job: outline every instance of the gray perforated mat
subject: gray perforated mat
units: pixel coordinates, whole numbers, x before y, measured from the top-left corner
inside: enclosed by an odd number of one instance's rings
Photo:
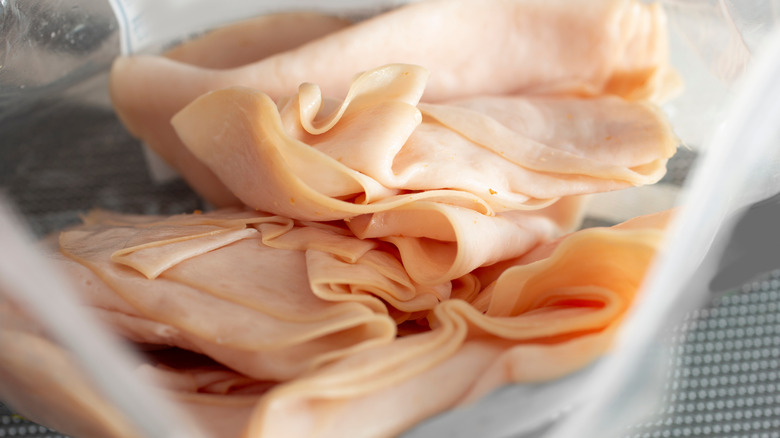
[[[714,306],[689,313],[682,324],[673,329],[674,350],[671,355],[671,364],[662,403],[646,421],[630,428],[625,437],[638,438],[675,437],[725,437],[780,438],[780,271],[774,271],[762,280],[746,284],[739,290],[726,295]]]
[[[3,144],[0,150],[0,188],[17,206],[35,233],[41,236],[78,222],[79,214],[98,207],[132,213],[155,214],[172,214],[202,208],[199,198],[180,180],[165,184],[154,184],[148,175],[142,150],[110,111],[58,100],[41,102],[37,108],[45,107],[45,111],[32,110],[0,124],[0,138]]]
[[[36,424],[26,420],[18,415],[14,415],[11,410],[0,403],[0,437],[41,438],[65,438],[65,436],[57,433],[50,429]]]

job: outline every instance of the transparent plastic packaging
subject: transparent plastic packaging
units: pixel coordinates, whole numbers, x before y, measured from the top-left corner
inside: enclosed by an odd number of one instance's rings
[[[553,383],[503,387],[478,403],[441,414],[408,431],[404,437],[443,436],[544,437],[619,436],[625,425],[643,416],[659,400],[666,354],[672,346],[664,331],[687,311],[707,305],[716,293],[710,284],[733,241],[731,231],[745,209],[780,192],[780,123],[780,33],[773,32],[780,8],[776,2],[667,0],[662,2],[669,16],[673,62],[685,80],[686,92],[664,107],[684,145],[700,153],[681,193],[663,193],[665,199],[638,203],[620,215],[630,217],[673,205],[681,206],[665,246],[611,353],[584,369]],[[244,17],[283,10],[316,9],[357,19],[403,4],[399,1],[372,2],[346,1],[329,3],[327,7],[316,1],[274,2],[168,2],[162,6],[154,1],[96,0],[73,2],[3,0],[0,4],[0,35],[6,42],[0,49],[0,134],[15,143],[0,150],[0,170],[7,175],[18,175],[20,165],[35,171],[36,163],[46,159],[46,144],[27,151],[24,140],[63,142],[87,143],[93,133],[64,123],[65,128],[48,138],[32,131],[77,103],[79,108],[100,108],[101,117],[110,110],[105,75],[112,59],[120,53],[157,52],[185,38]],[[194,424],[134,377],[125,365],[133,361],[132,354],[93,328],[96,322],[81,314],[64,281],[35,253],[9,208],[2,208],[0,234],[0,312],[2,333],[38,333],[55,348],[62,348],[97,396],[113,409],[105,418],[127,423],[128,436],[169,437],[197,435],[185,425]],[[52,186],[29,186],[31,180],[13,177],[0,181],[11,204],[23,204],[22,215],[45,218],[31,225],[39,237],[76,220],[71,211],[98,205],[109,208],[128,195],[140,212],[161,213],[199,207],[197,198],[179,186],[166,186],[165,196],[182,193],[178,204],[162,205],[159,192],[144,194],[123,192],[113,185],[87,189],[62,201],[57,200],[58,185],[78,183],[63,167],[36,176]],[[36,418],[35,401],[40,395],[26,392],[23,385],[0,385],[0,399]],[[110,118],[98,118],[114,128],[101,132],[100,141],[134,143],[117,130],[118,122]],[[52,190],[50,203],[30,205],[25,197],[26,190]],[[40,419],[56,426],[79,414],[65,410]],[[0,373],[8,373],[9,382],[22,382],[16,371],[0,363]],[[161,176],[159,161],[147,155],[150,174]],[[59,290],[57,302],[33,292]],[[755,270],[731,280],[738,283],[760,273],[758,262]],[[25,266],[38,266],[36,275],[23,276]],[[759,233],[772,233],[771,221],[765,220]],[[647,191],[630,196],[661,196],[658,191]],[[163,184],[145,180],[138,190]],[[618,201],[595,202],[596,211]],[[16,347],[21,351],[25,337],[19,335]],[[29,318],[16,318],[18,308]]]

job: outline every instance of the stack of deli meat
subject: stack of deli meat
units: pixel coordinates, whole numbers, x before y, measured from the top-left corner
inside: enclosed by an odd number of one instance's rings
[[[150,146],[215,208],[163,218],[97,210],[85,214],[83,224],[61,232],[56,260],[74,281],[87,306],[113,330],[148,353],[136,369],[194,414],[201,427],[218,437],[393,437],[435,414],[472,402],[508,383],[550,381],[582,368],[606,353],[661,244],[671,211],[639,217],[613,227],[579,229],[588,195],[656,183],[679,143],[658,105],[678,91],[681,82],[669,63],[665,20],[661,6],[633,0],[428,0],[400,7],[357,23],[312,13],[288,13],[264,16],[214,31],[157,56],[140,55],[117,58],[111,72],[110,92],[117,113],[129,131]],[[94,414],[61,426],[67,432],[121,436],[107,424],[105,406],[83,403]]]

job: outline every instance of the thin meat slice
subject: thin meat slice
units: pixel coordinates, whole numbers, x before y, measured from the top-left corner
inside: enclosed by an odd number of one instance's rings
[[[305,251],[272,248],[264,244],[261,234],[254,229],[237,241],[226,241],[216,248],[211,235],[202,236],[203,223],[223,221],[228,230],[234,229],[237,222],[251,223],[270,220],[268,215],[247,216],[240,211],[231,219],[222,212],[143,223],[139,226],[102,225],[92,217],[91,224],[64,231],[60,237],[61,251],[69,258],[88,268],[98,278],[82,282],[91,285],[92,303],[102,303],[102,309],[171,326],[174,330],[161,332],[159,326],[136,327],[133,340],[140,342],[158,342],[162,333],[169,344],[193,349],[254,377],[278,379],[290,378],[322,363],[376,343],[389,342],[395,335],[395,324],[385,315],[355,303],[329,303],[315,296],[306,277]],[[158,273],[152,280],[134,267],[139,265]],[[117,295],[121,300],[96,297],[100,293]],[[370,245],[354,246],[359,254],[369,249]],[[131,263],[115,255],[135,255]],[[177,221],[179,230],[174,233],[171,228]],[[115,222],[122,222],[115,216],[107,215]],[[71,273],[79,275],[79,270],[69,269]]]
[[[183,43],[167,51],[162,57],[182,64],[212,69],[230,69],[261,60],[272,55],[293,49],[303,44],[344,28],[350,24],[347,20],[320,14],[299,12],[273,14],[243,21],[217,29],[197,38]],[[156,152],[165,161],[179,172],[189,185],[210,202],[218,206],[240,205],[238,199],[224,187],[212,173],[184,147],[169,125],[170,116],[155,121],[145,120],[142,131],[131,128],[131,132],[140,138]],[[142,134],[150,128],[158,134],[151,136]],[[115,97],[119,91],[113,86],[110,90]],[[153,101],[163,96],[149,96]]]
[[[486,314],[467,301],[455,299],[442,302],[428,315],[432,330],[403,337],[390,344],[366,350],[340,360],[296,381],[274,387],[261,401],[244,436],[336,437],[341,435],[346,426],[355,435],[382,437],[394,436],[431,415],[477,399],[499,386],[511,382],[538,382],[560,377],[590,363],[607,350],[623,315],[633,301],[646,272],[661,243],[666,215],[650,218],[639,228],[590,229],[577,232],[561,239],[547,257],[509,267],[476,300],[487,300],[490,310]]]
[[[170,345],[197,351],[256,378],[288,379],[352,352],[390,341],[395,334],[395,324],[421,318],[452,296],[473,296],[477,293],[467,280],[456,281],[474,268],[516,256],[576,225],[581,200],[567,198],[544,210],[488,216],[442,204],[418,204],[417,210],[398,210],[399,217],[380,226],[381,220],[361,226],[363,237],[353,235],[349,228],[332,224],[298,223],[286,218],[242,210],[225,210],[199,214],[144,219],[98,211],[86,216],[86,225],[68,230],[60,236],[61,251],[70,258],[61,262],[79,283],[88,302],[101,310],[101,315],[129,339],[141,343]],[[369,237],[368,233],[395,234],[383,240],[398,247],[398,251]],[[426,217],[433,218],[441,214],[430,229],[413,230]],[[422,242],[439,238],[439,242],[416,253],[413,241]]]
[[[310,81],[320,84],[333,96],[343,95],[350,85],[344,76],[380,65],[398,61],[429,66],[434,84],[426,91],[426,100],[438,101],[474,95],[540,92],[575,93],[587,95],[616,94],[632,99],[660,98],[677,85],[669,65],[665,19],[660,5],[621,0],[580,1],[496,0],[477,2],[470,0],[414,2],[261,61],[228,71],[214,71],[194,68],[162,57],[138,56],[117,59],[114,69],[114,85],[121,103],[131,103],[131,90],[138,90],[141,82],[158,91],[164,91],[179,78],[187,81],[193,93],[184,98],[185,88],[166,93],[182,103],[210,90],[236,85],[264,88],[274,98],[290,95],[300,83]]]
[[[169,268],[183,261],[222,247],[234,242],[248,238],[256,234],[256,230],[239,227],[209,231],[200,235],[190,236],[179,241],[156,242],[143,246],[118,250],[111,255],[113,261],[133,268],[144,274],[148,278],[153,279]]]
[[[184,42],[163,53],[165,58],[193,66],[211,69],[227,69],[239,67],[261,60],[270,56],[290,50],[347,27],[352,24],[348,19],[309,12],[292,12],[266,15],[240,21],[212,30],[201,36]]]
[[[340,156],[333,157],[289,134],[275,103],[264,94],[250,89],[232,88],[210,93],[198,99],[177,115],[173,122],[184,143],[202,161],[247,205],[256,209],[298,219],[320,221],[339,219],[386,209],[416,200],[442,197],[451,203],[461,204],[487,212],[483,199],[465,192],[435,191],[400,196],[397,189],[385,187],[369,176],[339,162]],[[359,155],[368,159],[389,149],[400,148],[419,122],[419,111],[407,102],[424,84],[424,71],[416,66],[392,65],[365,73],[361,78],[376,78],[384,84],[383,77],[392,76],[400,80],[390,82],[391,89],[378,96],[377,103],[367,110],[363,99],[355,99],[364,110],[345,113],[336,125],[316,138],[344,148],[346,143],[362,150]],[[370,86],[362,86],[365,82],[358,78],[357,85],[365,90],[369,98],[374,97]],[[371,148],[359,148],[367,135],[372,138]],[[401,101],[392,98],[391,90],[400,94]]]
[[[551,240],[573,230],[578,226],[582,215],[585,197],[565,197],[545,209],[530,211],[511,211],[489,216],[464,208],[434,202],[419,202],[383,212],[359,216],[348,221],[349,228],[360,238],[377,238],[393,244],[399,251],[400,257],[410,277],[417,283],[432,285],[457,279],[480,267],[523,255],[540,243]]]
[[[142,361],[136,370],[136,375],[158,386],[162,394],[177,402],[209,437],[218,438],[236,438],[240,435],[259,399],[270,389],[275,386],[277,382],[253,379],[195,354],[180,349],[166,349],[143,353]]]
[[[666,161],[674,154],[679,143],[660,108],[646,102],[631,102],[612,96],[583,99],[566,97],[514,96],[510,97],[483,97],[437,105],[420,104],[423,114],[514,165],[534,171],[533,177],[539,184],[559,193],[561,183],[554,180],[545,180],[543,174],[563,175],[582,178],[585,183],[588,178],[613,179],[617,185],[641,185],[654,183],[664,174]],[[534,198],[553,197],[538,187],[526,190]],[[510,188],[521,187],[522,181],[516,181]],[[401,174],[403,167],[396,164],[394,170]]]
[[[182,341],[177,345],[208,356],[251,378],[214,370],[145,369],[152,374],[161,374],[172,395],[216,426],[232,405],[234,420],[247,421],[242,436],[341,437],[345,426],[358,436],[393,436],[430,416],[463,403],[473,402],[500,385],[515,382],[536,382],[557,378],[588,364],[606,351],[626,310],[631,306],[649,265],[660,246],[669,213],[640,218],[612,228],[595,228],[574,232],[507,261],[493,277],[468,274],[446,287],[419,287],[405,272],[392,249],[380,243],[350,246],[350,230],[334,224],[292,223],[264,214],[239,210],[147,220],[97,212],[84,227],[62,233],[62,252],[90,269],[105,293],[115,293],[131,306],[116,304],[116,298],[93,300],[105,304],[98,313],[121,333],[131,334],[133,340]],[[203,225],[216,226],[222,223],[228,230],[243,222],[258,231],[252,236],[185,258],[151,279],[129,267],[110,260],[126,241],[145,250],[201,239]],[[392,316],[397,322],[417,323],[417,329],[385,330],[391,337],[381,337],[381,324],[370,330],[369,315]],[[326,336],[318,322],[337,326],[344,316],[363,308],[362,330],[333,330]],[[182,240],[186,231],[171,232],[175,224],[193,231],[195,238]],[[162,241],[157,245],[153,238],[156,227],[161,229]],[[190,394],[195,386],[207,394]],[[167,261],[144,253],[160,264]],[[238,431],[235,423],[225,430]],[[100,224],[101,217],[114,225]],[[376,308],[386,302],[384,313]],[[277,247],[264,246],[264,239]]]
[[[476,268],[522,254],[542,241],[554,238],[576,227],[581,210],[581,198],[556,201],[557,197],[611,187],[611,180],[599,186],[596,177],[589,190],[578,186],[558,190],[554,198],[538,200],[502,188],[503,181],[523,180],[516,175],[536,175],[508,159],[534,161],[541,151],[553,157],[557,149],[533,142],[506,127],[490,145],[493,150],[471,141],[434,121],[430,123],[458,138],[454,142],[435,134],[415,142],[411,140],[425,135],[413,130],[420,119],[414,104],[422,92],[426,71],[417,66],[391,65],[360,74],[344,102],[322,102],[321,95],[309,85],[278,112],[275,105],[262,94],[246,89],[220,90],[200,98],[173,120],[183,139],[248,204],[257,209],[307,220],[348,219],[348,227],[360,238],[379,238],[399,248],[403,265],[413,281],[421,285],[438,285],[458,278]],[[660,137],[665,133],[662,119],[636,120],[649,114],[641,111],[626,120],[613,121],[615,142],[637,150],[633,163],[670,154],[674,150],[643,128],[656,128]],[[561,144],[574,146],[592,140],[579,138],[576,128],[563,125],[560,130]],[[604,115],[598,113],[577,116],[584,137],[599,124]],[[507,210],[501,199],[522,198],[522,203],[510,205],[527,211],[506,211],[492,216],[491,205]],[[574,172],[578,172],[593,160],[565,152]],[[626,166],[609,165],[609,154],[602,154],[605,172],[620,173]],[[390,299],[397,310],[412,311],[410,304]],[[403,160],[408,170],[399,175],[393,168]],[[470,130],[477,131],[483,118],[478,113]],[[316,114],[320,105],[330,105],[331,113]],[[407,162],[410,155],[419,156],[414,166]],[[565,104],[553,105],[559,117]],[[593,103],[595,109],[614,103]],[[635,128],[646,137],[631,135]],[[534,213],[543,204],[554,205]],[[564,165],[558,165],[559,173],[567,171]],[[565,177],[558,187],[571,183]]]
[[[302,82],[318,83],[332,98],[345,95],[350,86],[349,79],[354,73],[397,62],[425,65],[432,75],[424,100],[436,102],[471,96],[539,93],[590,96],[613,94],[632,100],[649,99],[659,101],[677,87],[677,80],[669,65],[665,20],[660,6],[625,0],[578,1],[506,0],[475,1],[471,0],[436,0],[412,4],[329,34],[298,47],[241,67],[220,70],[197,67],[160,56],[135,56],[116,59],[111,74],[111,95],[118,114],[131,133],[145,141],[185,177],[196,190],[217,206],[236,204],[236,199],[183,149],[169,125],[170,118],[198,96],[213,90],[234,86],[245,86],[261,90],[276,100],[292,94]]]
[[[176,115],[171,123],[187,147],[247,206],[297,219],[323,221],[386,211],[420,201],[433,201],[462,206],[484,214],[503,211],[538,209],[564,196],[606,191],[655,182],[663,176],[667,159],[676,152],[677,140],[662,113],[649,103],[631,102],[615,97],[484,97],[444,104],[415,106],[427,80],[427,71],[418,66],[395,64],[372,69],[356,77],[344,101],[323,100],[315,86],[308,84],[279,108],[265,93],[238,87],[215,91],[200,97]]]

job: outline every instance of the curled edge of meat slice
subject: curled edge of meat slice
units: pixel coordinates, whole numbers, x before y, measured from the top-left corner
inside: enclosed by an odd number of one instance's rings
[[[244,429],[242,436],[253,437],[277,436],[282,431],[285,436],[318,437],[342,436],[344,427],[378,436],[392,436],[437,413],[464,403],[473,403],[497,387],[514,382],[535,382],[553,379],[586,365],[605,352],[625,310],[631,303],[651,259],[659,250],[663,229],[669,218],[670,211],[651,216],[638,218],[612,228],[582,230],[542,245],[523,256],[473,274],[487,287],[471,297],[445,300],[428,315],[431,331],[407,334],[392,342],[353,352],[288,382],[279,384],[262,394],[192,394],[172,386],[169,395],[213,427],[226,419],[225,413],[230,412],[231,426],[221,431]],[[131,218],[124,222],[146,228],[158,221]],[[113,224],[124,223],[120,215],[97,214]],[[192,224],[209,220],[205,218],[180,217],[173,219]],[[57,387],[66,393],[77,390],[72,384]],[[584,269],[566,269],[573,264],[580,266]],[[10,373],[23,372],[16,366]]]
[[[261,60],[278,53],[288,51],[348,26],[352,22],[339,18],[316,13],[298,12],[273,14],[243,21],[211,31],[197,38],[183,43],[171,49],[159,57],[180,65],[213,70],[230,69]],[[219,180],[216,176],[184,147],[170,126],[169,120],[173,113],[155,119],[140,115],[126,106],[127,92],[134,82],[135,74],[124,76],[120,62],[114,65],[111,71],[110,92],[117,114],[130,132],[148,145],[168,164],[178,171],[191,187],[208,201],[217,206],[224,207],[240,205],[239,201]],[[147,100],[147,108],[169,105],[166,97],[156,93],[147,95],[151,85],[147,81],[140,90],[134,89],[131,93],[142,92]],[[185,78],[169,77],[175,85],[169,91],[181,91]]]
[[[521,93],[593,96],[609,94],[629,99],[659,102],[679,88],[679,79],[669,64],[664,14],[660,5],[621,0],[577,1],[499,0],[479,2],[459,1],[427,1],[408,5],[349,27],[328,17],[304,17],[319,25],[283,27],[292,47],[306,39],[294,34],[310,28],[321,29],[307,37],[313,40],[301,45],[268,57],[272,52],[263,50],[262,59],[240,67],[219,70],[188,65],[208,56],[201,53],[221,46],[226,39],[215,33],[215,43],[197,42],[190,45],[192,55],[170,55],[180,60],[151,56],[121,57],[114,63],[111,74],[111,96],[118,114],[131,133],[147,143],[182,175],[196,191],[217,207],[238,204],[234,195],[181,144],[168,122],[174,114],[203,93],[231,86],[245,86],[263,90],[277,100],[292,94],[297,86],[308,81],[320,84],[332,97],[346,94],[351,74],[395,61],[427,65],[434,75],[423,100],[434,102],[480,95],[500,95]],[[236,54],[236,58],[218,66],[234,66],[251,58]],[[229,54],[230,50],[221,50],[220,57]],[[280,26],[267,25],[271,31]]]
[[[326,103],[310,83],[279,108],[267,94],[239,86],[215,91],[200,96],[173,117],[172,124],[187,148],[208,166],[235,195],[252,208],[302,220],[327,221],[386,211],[420,201],[431,201],[466,207],[487,215],[510,210],[532,210],[548,206],[560,197],[611,190],[656,182],[665,172],[666,161],[676,150],[677,140],[662,112],[646,102],[630,102],[613,96],[593,98],[562,97],[552,98],[505,96],[438,105],[421,105],[425,118],[416,106],[428,75],[426,69],[416,65],[390,64],[357,75],[345,100]],[[545,130],[533,125],[534,121],[544,125]]]
[[[624,313],[632,303],[650,264],[660,248],[670,212],[663,212],[614,228],[582,230],[562,238],[506,266],[498,277],[472,304],[489,303],[487,314],[467,302],[455,299],[443,302],[430,315],[432,331],[404,337],[391,344],[367,350],[338,361],[295,381],[276,387],[261,400],[242,437],[271,437],[283,432],[290,437],[339,437],[345,429],[359,435],[383,437],[394,436],[432,415],[465,403],[473,403],[501,385],[523,382],[540,382],[560,377],[589,364],[608,350]],[[577,263],[585,268],[561,273]]]

